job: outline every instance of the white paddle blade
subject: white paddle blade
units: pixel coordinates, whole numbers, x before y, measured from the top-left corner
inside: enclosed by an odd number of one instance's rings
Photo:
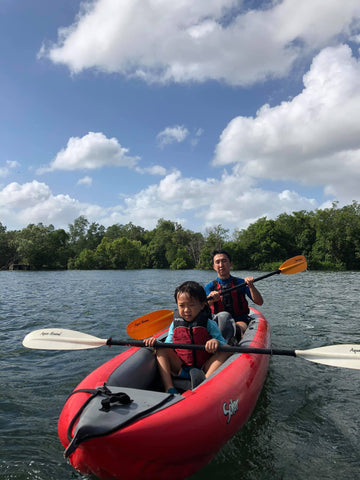
[[[344,368],[355,369],[360,370],[360,345],[343,344],[341,345],[336,345],[326,346],[308,350],[295,350],[296,357],[297,356],[316,363]]]
[[[106,339],[101,339],[91,335],[67,329],[55,328],[49,328],[47,329],[42,329],[34,331],[26,335],[22,343],[27,348],[49,350],[77,350],[95,348],[106,345]]]

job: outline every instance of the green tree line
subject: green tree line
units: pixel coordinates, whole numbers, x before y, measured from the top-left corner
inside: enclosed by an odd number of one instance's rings
[[[310,269],[317,270],[360,270],[360,204],[355,201],[350,205],[339,208],[336,202],[331,208],[280,214],[275,220],[260,218],[246,229],[231,232],[220,225],[207,229],[204,234],[185,229],[179,223],[163,219],[159,219],[155,229],[147,230],[130,222],[126,225],[116,224],[107,228],[97,223],[90,223],[83,215],[77,218],[67,231],[42,224],[30,224],[21,230],[9,231],[0,222],[0,270],[24,266],[33,269],[140,269],[148,268],[165,269],[210,269],[210,253],[215,248],[224,248],[233,255],[234,270],[274,270],[286,259],[299,254],[305,255]]]

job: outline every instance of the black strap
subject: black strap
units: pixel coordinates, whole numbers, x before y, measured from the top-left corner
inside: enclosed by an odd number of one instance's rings
[[[106,398],[101,401],[102,407],[99,411],[106,409],[105,412],[111,411],[111,404],[115,403],[119,401],[125,405],[131,403],[133,400],[126,394],[124,392],[112,393],[105,383],[103,386],[95,390],[91,389],[80,389],[72,393],[82,392],[94,392],[86,401],[71,421],[67,432],[69,443],[64,453],[64,457],[67,458],[74,452],[81,443],[87,440],[110,434],[134,422],[140,418],[145,417],[161,407],[174,398],[173,394],[164,395],[164,398],[152,405],[146,407],[133,415],[125,421],[118,423],[115,422],[110,429],[106,429],[100,432],[98,430],[90,431],[88,429],[84,431],[79,430],[74,437],[71,437],[71,431],[76,421],[83,411],[84,409],[94,397],[100,394],[105,394]]]
[[[119,393],[111,394],[112,393],[106,395],[109,395],[101,401],[102,406],[103,407],[99,410],[107,412],[110,410],[112,404],[116,403],[124,405],[130,404],[133,401],[126,393],[122,392],[117,392]]]
[[[128,395],[122,392],[114,393],[107,387],[105,382],[102,387],[99,387],[95,389],[79,389],[72,392],[68,398],[74,394],[82,392],[86,393],[90,393],[91,395],[84,403],[80,408],[73,418],[69,424],[67,431],[67,437],[70,442],[73,438],[71,434],[74,425],[76,421],[79,417],[85,408],[90,402],[94,397],[101,394],[106,396],[106,398],[102,400],[102,407],[100,410],[108,412],[111,407],[111,403],[115,403],[128,404],[133,401]]]

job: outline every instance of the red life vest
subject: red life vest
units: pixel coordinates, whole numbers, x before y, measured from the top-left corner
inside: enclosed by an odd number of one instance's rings
[[[174,316],[173,325],[174,323],[173,339],[173,343],[198,344],[204,345],[211,337],[207,329],[207,325],[209,314],[203,309],[192,322],[187,322],[180,316],[177,310],[174,312]],[[211,356],[208,352],[200,350],[194,350],[176,349],[177,354],[185,365],[201,368],[204,364]]]
[[[210,306],[212,313],[216,314],[217,313],[223,311],[229,312],[235,321],[239,321],[243,317],[247,316],[249,313],[249,309],[247,300],[244,293],[243,293],[242,289],[235,289],[230,292],[226,293],[226,287],[223,291],[221,284],[214,280],[211,290],[213,291],[216,290],[220,293],[221,297],[219,301],[214,303]],[[227,289],[237,285],[236,277],[230,277],[231,280],[229,284],[227,284]]]

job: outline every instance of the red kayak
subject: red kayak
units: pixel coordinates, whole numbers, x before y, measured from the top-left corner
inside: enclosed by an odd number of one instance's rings
[[[178,380],[176,387],[183,392],[180,396],[164,393],[157,369],[155,357],[151,349],[132,347],[107,362],[88,375],[76,388],[67,400],[59,418],[58,429],[59,437],[65,449],[65,454],[74,468],[83,474],[93,474],[102,479],[133,480],[179,480],[187,478],[209,462],[219,450],[245,423],[252,413],[266,377],[269,359],[269,355],[241,353],[233,354],[213,375],[192,389],[189,380]],[[252,320],[239,346],[245,347],[270,348],[270,333],[268,322],[258,311],[251,309]],[[160,340],[166,337],[166,331],[158,335]]]

